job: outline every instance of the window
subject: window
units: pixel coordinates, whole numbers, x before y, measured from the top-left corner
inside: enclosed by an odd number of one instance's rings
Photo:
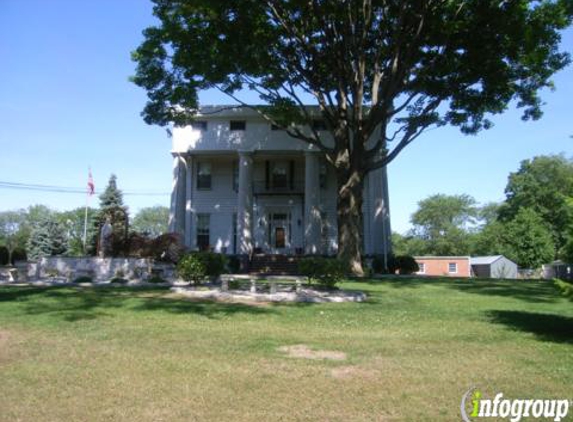
[[[321,189],[325,189],[327,184],[327,166],[325,162],[321,162],[319,170],[319,179],[320,187]]]
[[[448,272],[451,273],[457,273],[457,263],[453,262],[450,262],[448,265]]]
[[[274,162],[272,168],[271,176],[272,188],[287,188],[288,180],[288,166],[286,162]]]
[[[233,131],[242,131],[246,130],[246,121],[242,120],[231,120],[230,123],[230,130]]]
[[[202,131],[206,131],[207,129],[207,122],[205,121],[195,121],[191,123],[191,126],[193,130]]]
[[[418,263],[419,269],[418,273],[423,274],[425,273],[425,263]]]
[[[239,176],[239,164],[236,160],[233,164],[233,168],[232,181],[233,190],[236,192],[238,192]]]
[[[202,190],[206,190],[211,189],[211,163],[205,162],[197,162],[197,189]]]
[[[323,131],[327,130],[326,124],[324,120],[313,120],[312,123],[312,128],[317,131]]]
[[[197,246],[201,251],[205,251],[209,250],[210,240],[210,214],[197,214]]]

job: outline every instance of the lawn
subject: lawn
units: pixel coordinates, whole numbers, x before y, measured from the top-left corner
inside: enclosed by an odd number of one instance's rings
[[[0,421],[296,421],[458,421],[461,396],[473,385],[490,397],[499,392],[510,398],[573,398],[573,304],[560,296],[550,282],[511,282],[402,279],[345,284],[343,288],[365,290],[370,296],[368,303],[264,305],[230,304],[188,301],[171,295],[168,289],[90,288],[60,288],[0,287]],[[312,359],[291,356],[280,347],[301,345],[297,350],[335,359]]]

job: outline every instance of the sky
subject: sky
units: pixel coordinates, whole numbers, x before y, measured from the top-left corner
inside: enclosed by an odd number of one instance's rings
[[[90,166],[97,191],[102,191],[112,173],[117,175],[119,188],[125,192],[124,201],[132,214],[141,208],[156,205],[168,206],[172,175],[171,140],[163,128],[146,125],[139,115],[146,101],[146,93],[128,80],[136,68],[129,55],[143,39],[142,30],[154,23],[151,3],[145,0],[0,0],[0,182],[85,188]],[[388,167],[391,221],[393,230],[404,234],[410,227],[410,218],[420,200],[437,193],[472,195],[480,204],[504,200],[504,190],[509,173],[517,170],[521,161],[539,155],[564,153],[573,157],[573,111],[571,105],[573,94],[573,66],[553,77],[556,91],[543,91],[544,117],[537,122],[522,122],[520,111],[510,108],[506,113],[493,117],[494,127],[475,136],[464,136],[456,128],[443,127],[426,133],[403,151]],[[86,206],[86,195],[82,193],[48,192],[0,187],[0,211],[43,204],[59,211]],[[199,96],[201,104],[229,104],[230,100],[220,93],[207,92]],[[562,50],[573,52],[573,28],[563,33]],[[97,197],[91,197],[90,205],[97,206]]]

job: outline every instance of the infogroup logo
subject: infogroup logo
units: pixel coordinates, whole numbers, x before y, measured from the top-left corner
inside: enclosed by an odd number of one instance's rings
[[[462,397],[460,409],[462,417],[465,422],[470,422],[478,420],[480,418],[495,418],[499,420],[507,419],[512,422],[518,422],[523,418],[529,418],[546,419],[559,422],[568,414],[571,403],[569,399],[507,399],[502,392],[496,393],[493,399],[485,399],[481,391],[472,386]]]

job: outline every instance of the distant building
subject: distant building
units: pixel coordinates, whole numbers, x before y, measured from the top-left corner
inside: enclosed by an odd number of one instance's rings
[[[416,274],[420,275],[433,276],[464,277],[471,277],[470,256],[417,256],[413,258],[418,262],[419,270]]]
[[[543,265],[543,278],[546,279],[558,278],[564,280],[573,281],[573,264],[560,261],[554,261],[552,264]]]
[[[502,255],[497,255],[495,256],[490,256],[474,257],[470,258],[471,269],[475,277],[488,278],[493,278],[514,279],[518,278],[518,268],[517,264]]]

